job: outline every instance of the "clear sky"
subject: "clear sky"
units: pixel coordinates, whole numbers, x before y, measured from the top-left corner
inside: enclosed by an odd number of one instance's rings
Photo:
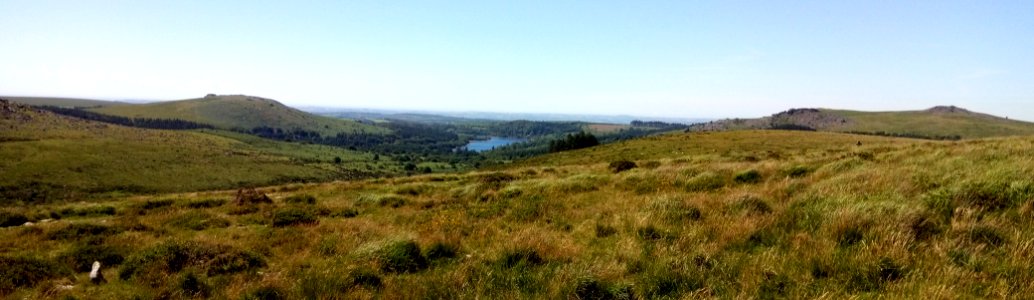
[[[686,117],[756,117],[795,107],[820,107],[871,110],[921,109],[942,104],[1034,121],[1034,1],[600,1],[381,1],[90,1],[0,0],[0,95],[29,95],[124,99],[185,99],[208,94],[248,94],[276,99],[290,105],[480,111],[580,113]]]

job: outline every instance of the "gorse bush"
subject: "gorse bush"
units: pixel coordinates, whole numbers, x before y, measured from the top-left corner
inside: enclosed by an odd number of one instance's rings
[[[608,167],[613,173],[617,173],[633,169],[637,167],[636,163],[626,160],[615,161],[610,163]]]
[[[34,257],[24,256],[0,256],[0,294],[6,294],[20,287],[31,287],[45,280],[62,276],[67,276],[72,274],[71,270],[59,264],[46,260]]]
[[[298,194],[287,197],[284,200],[285,203],[294,204],[305,204],[312,205],[316,204],[316,199],[314,196],[307,194]]]
[[[124,261],[119,271],[119,277],[124,280],[140,277],[148,284],[161,284],[163,276],[177,273],[186,268],[191,268],[210,275],[230,274],[265,267],[265,260],[260,256],[228,246],[188,241],[184,242],[176,241],[169,241],[133,254]]]
[[[124,260],[124,256],[126,252],[123,248],[107,245],[77,244],[70,249],[58,255],[56,260],[72,267],[77,272],[88,272],[92,267],[93,262],[99,261],[104,268],[121,264]]]
[[[418,245],[412,241],[400,241],[389,244],[377,252],[377,258],[382,271],[392,273],[408,273],[420,271],[428,267],[428,261],[423,255]]]
[[[734,180],[736,183],[745,184],[754,184],[759,182],[762,180],[762,176],[759,171],[753,170],[748,170],[735,175]]]
[[[318,221],[314,213],[310,210],[298,208],[286,208],[275,211],[273,214],[272,225],[275,227],[280,227],[296,225],[307,225],[316,224]]]
[[[459,248],[451,244],[439,242],[433,243],[423,251],[425,256],[427,260],[432,262],[451,259],[455,258],[459,252]]]
[[[964,184],[954,192],[954,199],[958,205],[963,205],[981,208],[990,211],[999,211],[1010,208],[1016,207],[1019,203],[1029,200],[1032,195],[1032,188],[1027,184],[1019,183],[1011,184],[1007,182],[995,181],[981,181],[979,182],[969,182]]]

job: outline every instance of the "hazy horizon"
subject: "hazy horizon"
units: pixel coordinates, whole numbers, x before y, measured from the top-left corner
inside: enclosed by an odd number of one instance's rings
[[[939,105],[952,105],[1014,119],[1034,120],[1034,21],[1027,16],[1034,2],[1015,1],[984,3],[955,1],[896,3],[845,2],[808,4],[763,2],[530,2],[508,3],[466,2],[347,2],[250,2],[226,3],[191,1],[164,3],[109,2],[104,5],[75,1],[0,1],[0,41],[6,46],[0,56],[0,94],[108,99],[186,99],[215,94],[246,94],[275,99],[288,105],[437,111],[622,115],[677,118],[760,117],[791,108],[814,107],[873,111],[920,110]]]

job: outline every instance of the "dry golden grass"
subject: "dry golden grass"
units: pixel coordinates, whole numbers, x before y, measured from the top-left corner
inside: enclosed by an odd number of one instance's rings
[[[248,209],[231,203],[211,208],[188,208],[187,203],[203,199],[232,199],[233,191],[137,197],[96,204],[116,207],[115,215],[70,217],[33,226],[0,229],[0,251],[4,257],[35,256],[50,260],[85,240],[55,240],[47,237],[71,223],[103,224],[125,229],[95,237],[92,242],[124,248],[127,259],[166,241],[192,241],[250,251],[264,258],[267,266],[231,273],[199,276],[215,298],[242,298],[265,291],[278,291],[288,298],[386,298],[537,299],[610,297],[657,298],[1021,298],[1034,292],[1028,283],[1034,280],[1034,183],[1034,138],[1016,138],[953,142],[935,142],[802,132],[736,132],[667,135],[538,158],[500,170],[262,188],[275,202]],[[109,284],[91,286],[80,269],[74,273],[75,282],[61,275],[10,291],[10,297],[59,297],[70,295],[81,298],[186,297],[181,279],[188,270],[170,272],[167,283],[149,286],[135,278],[119,279],[118,270],[108,269]],[[197,210],[232,222],[229,227],[189,230],[167,224]],[[287,208],[301,208],[318,216],[318,224],[271,227],[272,214]],[[5,209],[39,219],[77,203]],[[607,164],[616,159],[631,159],[641,167],[613,174]],[[305,194],[316,197],[316,205],[284,203],[286,197]],[[454,257],[428,255],[433,245],[446,245],[458,251]],[[417,256],[391,250],[412,241],[425,253]],[[145,204],[158,198],[175,200],[169,207],[143,209]],[[420,265],[407,272],[385,267],[400,261]],[[751,171],[761,176],[755,181],[737,177]],[[75,285],[69,290],[54,291],[61,282]],[[354,210],[358,216],[345,217],[346,210]]]

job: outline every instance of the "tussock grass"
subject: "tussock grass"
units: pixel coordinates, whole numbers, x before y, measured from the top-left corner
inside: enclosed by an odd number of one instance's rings
[[[236,191],[120,198],[81,205],[61,204],[5,208],[34,222],[64,208],[114,207],[116,214],[89,214],[28,226],[0,228],[0,257],[31,257],[60,271],[8,290],[20,298],[74,297],[133,298],[206,296],[233,299],[378,298],[530,299],[839,298],[1021,298],[1034,292],[1028,282],[1034,281],[1034,201],[1029,174],[1034,174],[1034,141],[1030,138],[935,142],[809,132],[734,132],[662,135],[540,157],[491,171],[302,185],[261,189],[277,202],[257,205],[190,205],[208,199],[232,199]],[[71,276],[85,277],[82,264],[91,259],[110,259],[109,284],[56,292],[45,289]],[[211,217],[224,219],[234,226],[194,229],[169,223],[176,219],[203,220]],[[290,211],[310,221],[275,227],[275,215]],[[615,174],[608,164],[624,158],[641,166]],[[143,209],[144,202],[175,198],[169,206]],[[318,203],[287,200],[294,195],[313,195]],[[870,160],[857,153],[872,153]]]
[[[39,283],[52,278],[71,274],[70,270],[66,267],[48,260],[29,256],[0,256],[0,274],[0,294],[5,294],[11,292],[15,289],[21,287],[32,287]]]
[[[312,225],[318,222],[317,218],[311,210],[303,208],[285,208],[273,212],[272,223],[273,227],[280,227],[296,225]]]

